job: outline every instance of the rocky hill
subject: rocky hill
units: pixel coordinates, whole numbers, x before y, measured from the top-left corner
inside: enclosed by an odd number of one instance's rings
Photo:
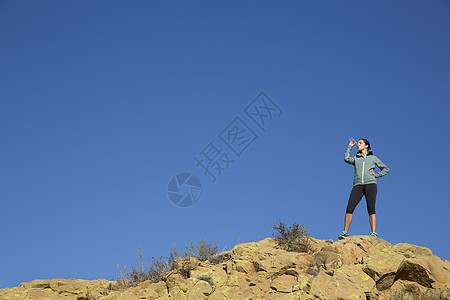
[[[178,268],[166,273],[163,280],[155,283],[149,280],[140,283],[136,286],[121,288],[124,282],[110,281],[103,279],[90,281],[77,279],[57,279],[35,280],[21,284],[17,287],[0,290],[0,299],[197,299],[365,299],[450,299],[450,261],[440,259],[427,248],[404,243],[393,245],[379,238],[366,236],[352,236],[339,241],[311,239],[311,251],[307,253],[288,252],[279,248],[275,240],[269,238],[256,242],[238,244],[231,250],[220,254],[210,261],[201,262],[193,258],[178,258]]]

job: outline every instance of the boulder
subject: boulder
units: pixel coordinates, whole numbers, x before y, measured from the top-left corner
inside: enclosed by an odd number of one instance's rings
[[[201,280],[195,280],[195,284],[186,292],[186,298],[189,300],[194,299],[192,300],[201,299],[205,299],[210,295],[213,290],[213,289],[209,283],[205,281]]]
[[[285,293],[291,293],[293,290],[294,283],[296,282],[296,278],[294,276],[290,275],[283,275],[279,277],[278,277],[273,280],[270,287],[278,292]]]
[[[333,251],[341,255],[343,265],[350,265],[350,264],[363,262],[368,256],[375,255],[382,251],[383,249],[391,247],[392,245],[386,241],[380,239],[375,237],[367,236],[360,236],[356,235],[338,241],[330,245],[323,248],[322,250],[329,251]]]
[[[313,279],[311,283],[311,293],[317,297],[331,299],[366,299],[366,293],[371,293],[375,292],[375,283],[362,269],[360,265],[351,265],[336,270],[332,276],[322,271],[315,277]]]
[[[377,281],[384,276],[388,274],[395,274],[398,268],[404,259],[404,257],[394,251],[390,247],[380,251],[377,255],[373,255],[369,257],[364,261],[364,265],[363,269],[365,273],[369,275],[374,281]]]
[[[434,280],[430,278],[430,272],[421,265],[417,263],[412,262],[408,260],[402,262],[397,271],[394,281],[401,280],[406,280],[410,281],[415,282],[427,288],[431,288]]]

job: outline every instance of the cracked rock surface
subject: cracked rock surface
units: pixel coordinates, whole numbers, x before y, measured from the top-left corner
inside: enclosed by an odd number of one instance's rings
[[[192,258],[181,259],[193,266],[188,277],[179,270],[175,269],[167,273],[162,282],[145,281],[125,289],[117,289],[117,282],[100,279],[91,281],[78,279],[39,279],[23,283],[17,287],[0,289],[0,299],[68,299],[81,300],[104,299],[296,299],[388,299],[392,292],[405,291],[414,297],[429,295],[439,295],[440,299],[450,299],[450,262],[436,256],[427,248],[404,243],[393,245],[379,238],[366,236],[351,236],[336,242],[311,238],[311,250],[307,253],[288,252],[280,248],[275,240],[269,238],[256,242],[238,244],[232,250],[221,253],[221,262],[201,262]]]

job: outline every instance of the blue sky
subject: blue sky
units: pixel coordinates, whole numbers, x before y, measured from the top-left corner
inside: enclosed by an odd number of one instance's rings
[[[375,153],[392,171],[378,180],[377,211],[379,237],[393,243],[409,243],[427,247],[443,259],[449,259],[448,222],[449,200],[447,159],[450,98],[450,1],[402,1],[282,1],[193,1],[0,1],[0,239],[0,288],[12,287],[29,280],[50,278],[113,279],[117,274],[116,265],[136,266],[136,253],[140,242],[145,260],[168,254],[174,243],[181,250],[190,241],[216,241],[220,249],[229,250],[239,242],[257,241],[270,236],[276,220],[304,224],[314,238],[335,240],[343,228],[344,215],[353,180],[353,167],[342,161],[350,137],[369,139]],[[201,180],[202,195],[194,206],[180,209],[169,201],[167,191],[170,178],[186,171]],[[219,134],[238,116],[259,137],[238,157],[219,139]],[[194,160],[211,141],[235,161],[213,183]],[[243,111],[258,95],[263,91],[284,113],[267,121],[266,131],[262,131]],[[356,209],[350,231],[351,235],[371,233],[364,198]]]

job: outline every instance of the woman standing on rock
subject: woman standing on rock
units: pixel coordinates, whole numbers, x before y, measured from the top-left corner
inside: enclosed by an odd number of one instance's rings
[[[365,139],[358,140],[358,144],[354,139],[351,139],[344,156],[344,161],[354,166],[354,176],[353,187],[351,192],[346,210],[344,230],[337,238],[342,239],[349,236],[348,235],[349,228],[352,221],[353,211],[360,201],[365,194],[370,225],[372,233],[369,235],[377,237],[376,228],[376,220],[375,205],[377,190],[377,178],[381,177],[389,173],[389,168],[376,157],[370,147],[370,143]],[[354,157],[350,157],[350,149],[357,144],[358,153]],[[376,165],[381,171],[378,173],[373,173]]]

